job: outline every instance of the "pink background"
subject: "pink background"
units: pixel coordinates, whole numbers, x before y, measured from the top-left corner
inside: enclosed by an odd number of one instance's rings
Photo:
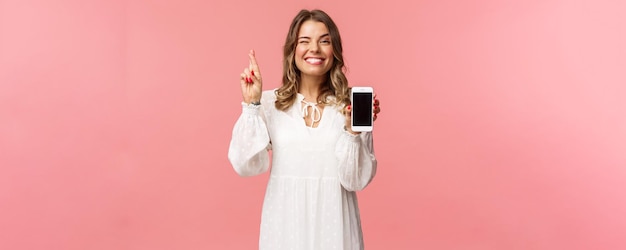
[[[252,1],[130,0],[126,1],[40,0],[1,0],[0,11],[0,249],[82,250],[87,249],[255,249],[257,242],[261,207],[267,175],[244,179],[235,174],[226,158],[232,126],[240,112],[239,72],[247,65],[247,50],[256,49],[266,89],[279,87],[281,68],[281,47],[291,20],[300,8],[323,8],[334,18],[343,35],[350,84],[374,86],[383,107],[375,128],[379,172],[373,183],[359,195],[367,249],[626,249],[626,36],[625,1],[603,0],[457,1],[443,0],[401,1]]]

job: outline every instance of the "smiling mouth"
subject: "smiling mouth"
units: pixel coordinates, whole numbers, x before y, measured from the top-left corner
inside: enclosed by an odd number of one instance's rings
[[[318,58],[305,58],[305,61],[310,64],[315,65],[319,65],[323,63],[324,59]]]

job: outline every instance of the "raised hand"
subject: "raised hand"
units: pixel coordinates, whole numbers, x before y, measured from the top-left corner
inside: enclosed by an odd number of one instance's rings
[[[256,59],[254,50],[250,50],[249,55],[249,66],[243,70],[240,76],[240,82],[242,91],[243,99],[244,103],[258,102],[260,101],[262,92],[262,79],[261,75]]]

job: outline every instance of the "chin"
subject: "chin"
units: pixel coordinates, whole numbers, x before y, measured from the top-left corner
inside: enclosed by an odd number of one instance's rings
[[[316,71],[317,72],[302,72],[303,76],[304,75],[319,77],[326,76],[328,72],[329,71],[324,72],[320,72]]]
[[[330,71],[330,67],[326,68],[327,67],[322,68],[320,67],[316,67],[312,69],[309,69],[307,73],[310,75],[321,76],[325,75]]]

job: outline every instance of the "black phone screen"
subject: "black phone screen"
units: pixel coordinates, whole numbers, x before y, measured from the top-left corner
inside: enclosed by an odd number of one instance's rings
[[[352,108],[352,113],[353,111],[352,118],[352,124],[355,126],[372,126],[372,109],[373,105],[372,100],[372,93],[360,93],[356,92],[358,93],[353,93]]]

